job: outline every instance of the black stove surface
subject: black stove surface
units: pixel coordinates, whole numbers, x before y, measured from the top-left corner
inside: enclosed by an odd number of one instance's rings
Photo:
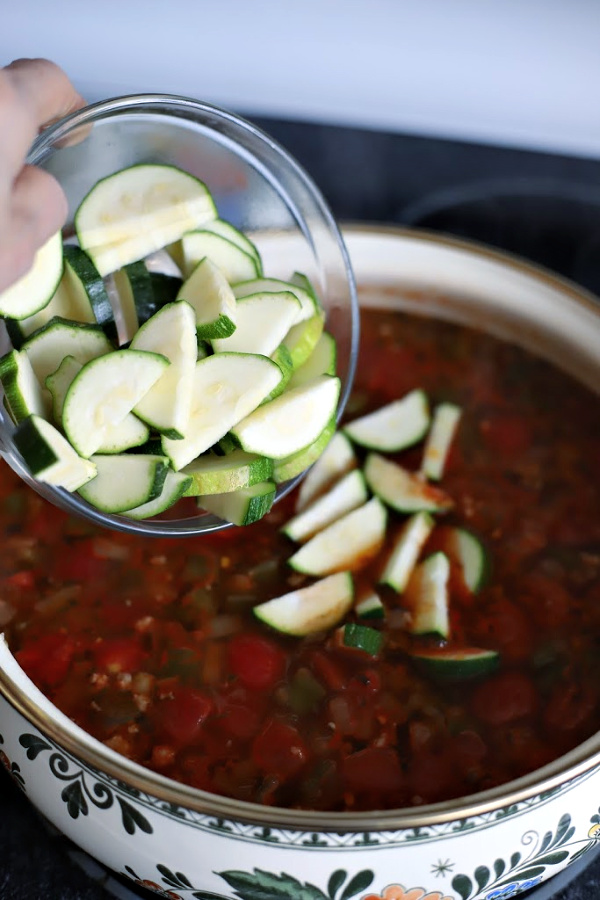
[[[256,121],[297,157],[322,190],[339,221],[363,221],[420,227],[484,242],[550,268],[600,295],[600,161],[336,127],[262,119]],[[2,770],[0,774],[0,900],[129,900],[156,895],[136,892],[125,881],[103,869],[46,826]],[[600,896],[600,856],[591,856],[521,897],[531,900],[589,900]]]

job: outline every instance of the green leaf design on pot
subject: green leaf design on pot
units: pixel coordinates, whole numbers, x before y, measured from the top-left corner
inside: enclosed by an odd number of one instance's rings
[[[128,834],[133,835],[137,826],[142,831],[146,833],[152,833],[153,829],[147,819],[133,806],[117,795],[117,800],[121,810],[123,825]]]
[[[29,760],[35,760],[41,751],[52,749],[51,745],[41,738],[32,734],[22,734],[19,738],[19,742],[27,751],[26,755]]]

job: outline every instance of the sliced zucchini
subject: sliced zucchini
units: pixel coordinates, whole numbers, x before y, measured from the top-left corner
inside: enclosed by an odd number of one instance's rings
[[[434,411],[431,427],[425,443],[421,471],[429,479],[439,481],[443,474],[447,458],[462,412],[461,408],[453,404],[443,403],[436,407]]]
[[[194,310],[184,300],[165,305],[141,327],[131,342],[130,349],[160,354],[171,362],[158,380],[134,407],[135,414],[154,429],[173,439],[182,439],[189,429],[192,398],[193,378],[197,357],[196,324]]]
[[[324,312],[318,294],[309,278],[303,273],[297,271],[293,273],[290,279],[290,283],[306,292],[312,299],[316,312]]]
[[[457,527],[447,527],[442,530],[441,541],[443,550],[452,562],[459,567],[464,584],[471,592],[476,593],[480,590],[487,580],[490,568],[489,555],[482,543],[475,535],[465,529]]]
[[[279,484],[296,477],[303,472],[317,461],[334,436],[336,427],[336,420],[333,416],[316,440],[308,447],[304,448],[298,452],[282,459],[274,461],[274,481]]]
[[[291,388],[301,385],[323,374],[336,375],[336,363],[337,349],[335,339],[327,332],[323,332],[320,337],[314,349],[306,361],[293,374],[290,381]]]
[[[303,588],[262,603],[253,608],[254,615],[266,624],[280,632],[297,636],[303,636],[328,630],[338,624],[352,607],[354,592],[353,580],[350,572],[339,572]]]
[[[369,414],[352,421],[344,426],[345,433],[356,443],[362,446],[383,452],[397,452],[418,442],[425,436],[430,422],[427,397],[422,390],[414,390],[401,399],[393,402]]]
[[[61,487],[70,492],[76,491],[96,476],[96,467],[94,463],[80,457],[59,431],[51,424],[37,415],[32,415],[20,423],[14,434],[14,443],[32,475],[40,481],[54,486]]]
[[[387,584],[399,593],[404,592],[421,552],[435,525],[433,518],[429,513],[419,512],[408,519],[395,542],[380,578],[380,583]]]
[[[47,376],[45,380],[45,385],[52,397],[52,413],[55,424],[59,427],[62,427],[62,415],[65,397],[72,382],[79,373],[83,367],[83,364],[77,361],[74,357],[69,355],[62,360],[56,371]]]
[[[12,419],[16,424],[31,415],[46,417],[46,406],[40,385],[26,353],[20,351],[12,350],[0,359],[0,378],[4,391],[4,396]]]
[[[38,331],[23,344],[22,351],[26,353],[40,384],[44,386],[46,377],[56,371],[65,356],[72,356],[83,365],[112,351],[113,346],[100,326],[79,324],[56,318]]]
[[[85,247],[86,251],[93,261],[100,274],[104,277],[113,273],[125,266],[145,259],[149,255],[161,250],[174,241],[178,241],[189,229],[189,220],[181,220],[147,232],[141,231],[135,236],[125,241],[120,241],[94,247]]]
[[[234,292],[237,300],[254,294],[271,292],[273,293],[290,292],[295,295],[300,305],[297,314],[296,323],[312,318],[321,311],[312,289],[307,289],[306,285],[278,279],[261,277],[246,281],[239,280],[234,285]]]
[[[156,308],[156,303],[151,275],[143,261],[136,261],[115,272],[113,277],[118,296],[118,307],[115,311],[115,317],[121,346],[130,342],[143,322],[150,318]]]
[[[359,464],[351,443],[342,432],[338,432],[332,438],[317,461],[307,474],[300,487],[296,503],[296,511],[299,512],[305,508],[318,496],[324,493],[339,479]]]
[[[295,369],[299,368],[309,359],[315,348],[323,331],[324,325],[324,317],[319,313],[292,326],[287,334],[284,338],[283,342],[290,352]]]
[[[186,495],[186,492],[191,480],[188,476],[168,470],[166,476],[162,489],[158,497],[141,505],[123,512],[123,515],[133,519],[139,520],[149,518],[158,515],[173,506],[182,497]]]
[[[133,350],[120,350],[96,359],[86,364],[72,382],[65,397],[62,420],[66,435],[81,456],[90,457],[105,443],[108,430],[119,425],[161,376],[169,363],[165,357],[149,352]],[[126,509],[140,504],[134,501],[121,508]]]
[[[258,250],[254,243],[242,232],[230,223],[222,219],[218,218],[211,221],[204,225],[204,230],[210,231],[223,237],[235,244],[255,259],[259,276],[262,271],[262,261]]]
[[[362,624],[353,623],[349,622],[340,628],[338,638],[340,646],[361,651],[371,656],[375,657],[379,655],[383,642],[383,634],[378,630]]]
[[[259,355],[222,353],[211,356],[197,362],[192,381],[192,405],[188,432],[183,440],[173,440],[163,437],[163,450],[176,470],[181,469],[220,440],[242,419],[253,411],[281,380],[281,369],[271,360]]]
[[[80,496],[96,508],[109,513],[119,513],[152,501],[160,495],[169,469],[167,460],[160,456],[139,454],[131,455],[124,454],[118,455],[94,456],[91,460],[97,468],[97,477],[79,489]]]
[[[200,507],[226,521],[239,526],[246,526],[254,523],[266,515],[272,507],[276,492],[276,485],[272,482],[263,482],[236,491],[220,494],[215,494],[199,497],[197,502]]]
[[[501,657],[497,651],[477,648],[458,648],[446,647],[424,650],[413,650],[410,654],[414,661],[424,672],[433,677],[445,681],[460,681],[478,677],[489,674],[497,668]]]
[[[180,471],[191,479],[186,492],[186,496],[196,496],[208,494],[226,493],[248,487],[258,483],[270,480],[273,472],[273,460],[248,453],[242,450],[235,450],[224,457],[211,454],[198,458]]]
[[[317,439],[336,411],[340,388],[340,379],[329,376],[322,376],[310,383],[285,392],[238,422],[230,431],[244,450],[277,459],[283,459],[309,446]]]
[[[409,513],[418,511],[445,512],[452,508],[454,502],[444,491],[428,483],[419,475],[409,471],[376,453],[370,453],[365,462],[364,471],[365,477],[372,492],[381,498],[390,507],[400,512]]]
[[[267,402],[273,399],[284,391],[287,387],[293,373],[293,364],[288,350],[284,345],[280,345],[274,352],[270,354],[270,358],[278,365],[282,373],[282,377],[281,381],[270,395],[262,402]]]
[[[61,280],[63,268],[62,238],[59,230],[36,252],[31,269],[17,281],[0,293],[0,315],[19,320],[26,319],[43,309],[51,300]]]
[[[357,617],[362,620],[376,619],[380,620],[385,617],[385,608],[379,596],[375,591],[372,591],[361,597],[354,607]]]
[[[139,164],[119,171],[97,182],[82,201],[76,213],[74,222],[80,246],[85,249],[127,242],[142,235],[148,238],[149,249],[139,255],[138,259],[176,239],[175,237],[158,244],[150,238],[175,224],[182,228],[181,234],[215,218],[217,214],[214,202],[205,184],[177,167],[155,164]]]
[[[206,257],[199,261],[183,284],[177,296],[179,300],[186,300],[194,310],[198,338],[205,340],[217,338],[226,338],[235,331],[237,320],[237,308],[234,294],[224,274],[212,260]]]
[[[290,520],[281,530],[292,540],[299,542],[304,542],[326,527],[352,510],[364,504],[368,498],[368,494],[363,473],[355,469],[346,475],[332,487],[328,493],[316,499],[306,508]]]
[[[183,235],[181,242],[182,256],[182,269],[185,279],[189,276],[198,263],[206,257],[210,259],[221,271],[230,284],[257,277],[259,271],[258,264],[254,256],[248,253],[237,244],[219,234],[209,231],[201,230],[189,231]]]
[[[448,585],[450,572],[449,560],[444,554],[439,552],[432,555],[414,569],[404,593],[404,603],[411,613],[411,619],[407,630],[414,635],[435,634],[447,640],[450,634]]]
[[[154,299],[154,305],[150,314],[152,315],[165,305],[175,301],[183,283],[183,281],[180,277],[161,272],[154,271],[148,267],[148,261],[146,261],[146,265],[149,271]]]
[[[337,571],[361,569],[381,549],[385,535],[387,513],[384,506],[376,497],[342,517],[315,536],[296,552],[288,561],[289,565],[298,571],[313,575],[326,575]]]
[[[234,333],[223,339],[212,340],[212,345],[215,352],[227,351],[257,353],[270,356],[275,352],[285,337],[298,314],[300,306],[295,296],[289,292],[280,293],[261,293],[242,298],[237,301],[235,314],[236,326]]]

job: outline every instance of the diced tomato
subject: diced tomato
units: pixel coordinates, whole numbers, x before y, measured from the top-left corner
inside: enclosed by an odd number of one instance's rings
[[[156,711],[161,729],[176,744],[182,746],[189,745],[198,735],[213,708],[211,699],[200,691],[187,687],[179,686],[175,690],[172,698],[165,699],[157,706]]]
[[[257,766],[266,772],[283,778],[293,775],[303,767],[307,759],[308,753],[305,745],[296,729],[284,723],[272,720],[261,734],[254,740],[252,753],[253,759]]]
[[[265,709],[265,702],[260,700],[261,695],[254,692],[238,688],[229,695],[221,699],[218,709],[219,718],[218,720],[220,728],[227,734],[238,739],[248,739],[256,735],[261,727]]]
[[[392,748],[382,748],[370,747],[349,755],[342,763],[342,772],[346,789],[354,793],[363,793],[396,791],[401,789],[405,783],[405,779],[397,753]]]
[[[480,423],[480,431],[489,447],[496,453],[511,456],[517,456],[523,453],[531,446],[533,437],[530,423],[524,417],[508,413],[487,416]]]
[[[35,574],[30,570],[22,570],[12,574],[5,579],[5,583],[20,589],[25,590],[32,589],[35,585]]]
[[[323,652],[319,651],[314,651],[311,656],[312,669],[320,680],[333,692],[338,692],[345,689],[347,681],[346,677],[341,667],[333,660]]]
[[[434,753],[427,750],[413,756],[409,765],[408,774],[408,780],[413,797],[418,797],[421,802],[434,802],[449,794],[457,793],[458,777],[452,758],[446,753]]]
[[[77,640],[68,634],[58,633],[45,634],[33,642],[25,644],[23,648],[16,653],[16,659],[31,679],[39,686],[55,687],[61,683],[67,675],[77,647]]]
[[[133,673],[139,671],[147,655],[137,640],[128,638],[114,638],[103,640],[93,646],[93,653],[96,666],[113,674],[124,672]]]
[[[55,561],[53,574],[56,579],[62,581],[103,581],[111,561],[96,557],[94,553],[94,539],[84,539],[64,548]]]
[[[504,658],[511,661],[523,660],[530,657],[534,643],[534,636],[532,627],[525,614],[516,604],[503,598],[491,604],[486,611],[481,610],[474,619],[474,633],[483,645],[500,651]]]
[[[523,673],[518,671],[506,671],[493,676],[486,682],[477,687],[472,697],[471,706],[474,713],[479,719],[491,725],[500,726],[530,715],[534,712],[537,704],[537,694],[531,679]]]
[[[232,639],[228,649],[228,658],[232,673],[247,687],[256,690],[263,690],[274,687],[284,675],[286,663],[286,656],[278,646],[267,638],[257,634],[239,634]]]
[[[544,719],[547,728],[551,731],[566,732],[575,731],[591,718],[598,704],[597,692],[589,685],[576,683],[575,679],[557,686],[550,696],[545,712]]]

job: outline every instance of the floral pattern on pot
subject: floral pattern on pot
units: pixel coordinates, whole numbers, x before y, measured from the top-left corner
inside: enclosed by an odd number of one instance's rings
[[[385,888],[381,894],[369,894],[362,898],[362,900],[453,900],[453,898],[443,894],[439,891],[427,892],[421,887],[407,889],[398,883]]]
[[[15,762],[11,761],[1,747],[4,743],[4,738],[2,734],[0,734],[0,762],[5,768],[14,781],[21,790],[25,791],[25,781],[21,773],[20,766]]]

